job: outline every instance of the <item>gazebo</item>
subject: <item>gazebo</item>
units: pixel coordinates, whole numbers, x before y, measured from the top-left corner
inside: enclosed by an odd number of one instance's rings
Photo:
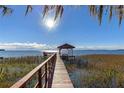
[[[72,45],[66,43],[57,47],[59,49],[59,53],[60,55],[63,59],[67,59],[67,60],[71,58],[73,58],[74,60],[75,56],[73,56],[73,49],[76,48]],[[67,50],[67,54],[62,54],[62,50],[65,49]]]

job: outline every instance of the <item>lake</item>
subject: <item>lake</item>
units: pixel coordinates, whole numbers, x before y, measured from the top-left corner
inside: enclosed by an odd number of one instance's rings
[[[42,56],[43,55],[42,51],[30,50],[7,50],[5,51],[0,51],[0,57],[13,57],[28,56]],[[96,54],[122,54],[123,55],[124,54],[124,50],[74,50],[74,55],[77,56],[81,55]]]
[[[96,54],[122,54],[123,55],[124,54],[124,50],[74,50],[74,55],[83,55]]]
[[[8,50],[4,51],[0,51],[0,57],[15,57],[28,56],[38,56],[42,55],[42,52],[41,51],[29,50]]]

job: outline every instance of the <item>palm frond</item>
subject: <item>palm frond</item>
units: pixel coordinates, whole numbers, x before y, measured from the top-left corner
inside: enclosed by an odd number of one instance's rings
[[[61,5],[57,5],[59,6],[56,6],[55,10],[55,14],[54,21],[58,18],[61,10]]]
[[[49,6],[47,5],[44,6],[43,14],[43,18],[47,15],[49,10]]]
[[[27,15],[27,13],[32,12],[32,8],[33,9],[31,5],[27,5],[27,6],[26,10],[25,15]]]
[[[5,15],[11,14],[12,13],[12,9],[7,7],[8,6],[2,5],[0,7],[2,9],[2,13],[3,17]]]
[[[99,24],[101,25],[103,13],[104,10],[103,5],[100,5],[99,8],[98,16]]]
[[[109,10],[109,5],[106,6],[105,15],[107,15]]]
[[[121,5],[117,8],[119,8],[119,16],[118,14],[119,18],[119,27],[121,25],[123,16],[123,6]]]
[[[97,14],[97,6],[93,5],[90,5],[89,7],[90,15],[96,16]]]
[[[62,17],[64,9],[64,7],[61,7],[60,12],[60,19]]]
[[[113,13],[113,6],[110,6],[109,15],[109,21],[111,21]]]

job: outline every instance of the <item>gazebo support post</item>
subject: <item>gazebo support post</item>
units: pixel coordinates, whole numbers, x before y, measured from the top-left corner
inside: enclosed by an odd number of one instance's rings
[[[72,57],[73,55],[73,49],[71,49],[72,51]]]
[[[59,49],[59,54],[61,57],[61,49]]]

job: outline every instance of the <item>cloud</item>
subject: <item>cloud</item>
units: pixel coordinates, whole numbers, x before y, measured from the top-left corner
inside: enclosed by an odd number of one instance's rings
[[[37,42],[29,43],[23,43],[15,42],[13,43],[0,43],[0,49],[13,50],[17,49],[18,50],[29,50],[27,49],[32,50],[43,50],[52,49],[56,49],[57,44],[56,47],[54,44],[53,46],[41,43],[35,43]],[[109,50],[124,49],[124,45],[86,45],[78,46],[77,44],[76,48],[78,49],[87,50],[97,50],[104,49]]]
[[[17,42],[13,43],[0,43],[0,49],[48,49],[53,47],[46,44],[36,43],[37,42],[31,43],[20,43]]]
[[[92,46],[94,45],[90,46],[92,45],[88,46],[78,46],[77,49],[90,50],[103,50],[101,49],[108,50],[113,50],[120,49],[124,49],[124,45],[98,45]]]

